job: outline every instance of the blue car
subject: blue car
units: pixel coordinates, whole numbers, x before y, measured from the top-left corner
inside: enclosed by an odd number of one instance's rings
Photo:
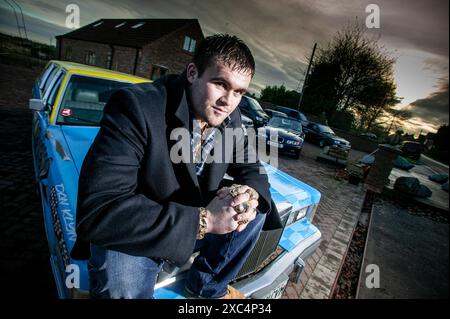
[[[78,181],[79,174],[83,160],[98,131],[104,105],[113,91],[119,88],[148,80],[112,71],[78,64],[51,60],[42,74],[36,81],[30,101],[30,108],[33,112],[32,135],[33,162],[42,204],[46,234],[50,251],[50,261],[59,298],[87,298],[89,294],[89,284],[87,266],[87,261],[74,260],[69,256],[76,239],[76,212]],[[321,233],[312,223],[321,196],[318,191],[270,165],[263,163],[268,174],[273,201],[276,205],[284,225],[282,229],[263,231],[258,242],[244,265],[232,284],[249,298],[280,298],[293,271],[298,281],[306,260],[320,245]],[[190,261],[181,268],[166,264],[159,275],[155,290],[155,298],[185,298],[183,294],[183,279],[197,253],[194,251]]]

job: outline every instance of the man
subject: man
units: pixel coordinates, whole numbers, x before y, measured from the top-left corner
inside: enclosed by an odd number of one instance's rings
[[[267,176],[260,173],[260,162],[246,163],[233,161],[211,162],[200,155],[200,160],[179,163],[170,158],[171,151],[178,141],[171,138],[173,131],[182,128],[191,133],[188,143],[191,158],[198,158],[199,154],[208,156],[216,137],[229,128],[238,129],[242,126],[237,106],[248,87],[255,71],[254,60],[248,47],[236,37],[227,35],[217,35],[207,38],[200,44],[193,59],[181,76],[168,76],[150,84],[141,84],[120,90],[111,97],[105,108],[100,130],[85,159],[81,170],[79,182],[77,220],[77,241],[72,253],[73,258],[89,258],[89,271],[92,296],[102,298],[152,298],[157,277],[165,261],[180,266],[187,262],[196,247],[201,250],[189,272],[186,285],[187,296],[205,298],[244,297],[228,285],[239,271],[255,244],[271,207],[271,201]],[[230,188],[221,187],[225,172],[233,177],[236,185]],[[236,159],[237,151],[233,150],[232,157]],[[246,143],[244,152],[249,149]]]

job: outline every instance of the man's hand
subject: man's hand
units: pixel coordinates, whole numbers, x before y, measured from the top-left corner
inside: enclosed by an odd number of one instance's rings
[[[230,205],[236,210],[238,210],[234,218],[238,223],[237,231],[239,232],[245,229],[248,223],[255,219],[256,215],[256,209],[258,206],[258,200],[259,196],[257,192],[252,188],[246,185],[241,185],[234,187],[235,197],[231,196],[229,187],[225,187],[221,189],[217,192],[217,196],[221,199],[231,199]],[[244,209],[241,212],[238,208]]]
[[[234,218],[237,214],[231,205],[232,198],[231,196],[222,198],[217,195],[208,205],[206,208],[207,209],[207,213],[206,217],[207,221],[206,233],[220,234],[224,234],[229,233],[235,230],[239,227],[238,221]]]

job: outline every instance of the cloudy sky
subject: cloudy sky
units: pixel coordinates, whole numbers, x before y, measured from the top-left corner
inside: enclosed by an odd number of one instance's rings
[[[55,44],[54,36],[70,31],[65,25],[67,14],[65,10],[67,5],[74,3],[80,7],[80,26],[86,25],[100,18],[197,18],[206,36],[217,32],[235,34],[247,42],[255,56],[257,69],[251,88],[252,92],[257,93],[267,85],[284,85],[289,89],[298,89],[303,79],[307,61],[315,42],[321,47],[325,46],[337,31],[357,18],[363,23],[367,17],[366,6],[371,3],[378,5],[380,12],[380,29],[368,29],[368,34],[379,37],[379,41],[396,58],[395,75],[398,96],[403,97],[403,101],[397,107],[410,109],[414,117],[404,124],[407,132],[434,131],[441,125],[448,122],[449,80],[449,35],[448,0],[315,0],[146,0],[83,0],[73,1],[15,0],[23,8],[29,38],[42,42]],[[14,15],[7,1],[0,1],[0,31],[17,35]]]

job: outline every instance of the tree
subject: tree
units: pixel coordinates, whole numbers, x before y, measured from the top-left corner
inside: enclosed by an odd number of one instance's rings
[[[386,130],[386,134],[389,135],[392,129],[396,130],[402,126],[402,121],[403,121],[411,117],[412,115],[411,111],[410,111],[406,109],[397,109],[391,108],[386,111],[386,115],[387,121],[389,125]]]
[[[353,106],[353,110],[357,115],[359,119],[359,124],[357,129],[360,131],[364,131],[369,132],[379,118],[393,112],[393,107],[401,101],[401,99],[395,96],[395,87],[392,81],[386,81],[380,78],[374,78],[371,83],[368,83],[361,91],[357,100],[362,102]],[[406,117],[406,113],[402,113],[404,117]]]
[[[305,92],[301,109],[309,113],[318,114],[326,112],[328,119],[333,118],[337,112],[353,112],[358,120],[358,128],[367,130],[391,107],[400,101],[396,96],[396,87],[393,78],[393,66],[396,60],[391,57],[378,44],[377,39],[370,39],[366,36],[364,27],[356,23],[340,30],[325,49],[319,49],[317,57],[313,63],[312,71]]]
[[[245,95],[255,99],[257,99],[256,94],[254,93],[246,92]]]
[[[263,101],[269,102],[273,104],[291,107],[292,108],[296,108],[299,97],[299,93],[295,91],[288,91],[284,85],[278,86],[267,86],[261,91],[260,96],[260,100]]]

